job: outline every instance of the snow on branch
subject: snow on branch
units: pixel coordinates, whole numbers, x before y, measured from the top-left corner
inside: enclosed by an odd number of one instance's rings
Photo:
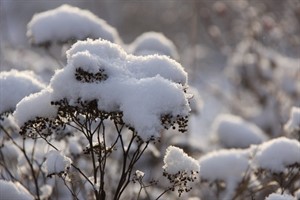
[[[32,44],[41,45],[53,42],[64,42],[90,38],[96,39],[101,38],[112,42],[121,43],[121,40],[116,29],[108,24],[107,22],[99,18],[88,10],[84,10],[66,4],[54,9],[46,11],[41,13],[35,14],[27,26],[27,35],[30,39]]]

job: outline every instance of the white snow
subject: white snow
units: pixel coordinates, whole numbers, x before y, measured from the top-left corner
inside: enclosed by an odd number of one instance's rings
[[[249,166],[248,154],[247,151],[240,150],[236,149],[232,149],[228,150],[222,150],[210,152],[201,157],[199,161],[201,169],[200,174],[201,179],[206,180],[212,182],[219,180],[225,181],[226,183],[233,182],[237,183],[242,179],[246,172]]]
[[[43,83],[39,81],[37,76],[31,71],[22,71],[12,70],[10,71],[4,71],[0,72],[0,114],[7,111],[12,111],[15,109],[16,105],[20,100],[26,96],[30,95],[32,93],[38,92],[46,86]]]
[[[300,130],[300,107],[292,107],[290,114],[290,117],[288,121],[285,125],[284,127],[286,131],[292,132],[294,130]]]
[[[36,93],[26,97],[19,102],[16,107],[16,111],[13,114],[14,117],[17,123],[20,127],[26,122],[30,120],[34,120],[37,117],[43,117],[47,118],[48,117],[52,117],[56,116],[57,110],[55,107],[50,106],[51,101],[50,100],[50,95],[52,91],[49,87],[45,88],[45,89],[38,93]]]
[[[213,132],[216,133],[217,138],[222,145],[228,148],[246,148],[250,146],[252,144],[259,144],[266,140],[267,138],[266,136],[261,129],[254,124],[248,122],[237,116],[226,114],[222,114],[218,116],[213,125]]]
[[[53,116],[55,112],[54,106],[51,107],[49,102],[56,101],[66,98],[71,105],[80,97],[82,101],[96,99],[98,102],[98,109],[109,112],[114,111],[123,111],[123,121],[134,128],[144,140],[152,136],[157,136],[162,128],[161,121],[161,116],[167,114],[174,116],[187,116],[190,110],[187,98],[187,94],[183,91],[186,86],[187,80],[187,74],[179,63],[165,56],[154,55],[145,57],[129,55],[117,45],[104,40],[89,40],[84,41],[80,41],[73,45],[71,49],[67,52],[68,63],[66,67],[56,72],[51,81],[49,87],[45,90],[20,102],[17,107],[15,115],[19,125],[37,116]],[[78,68],[90,73],[94,73],[104,70],[103,73],[107,75],[107,79],[98,81],[88,82],[84,82],[77,80],[75,75]],[[40,109],[27,109],[33,106]]]
[[[246,174],[249,167],[249,163],[248,156],[249,152],[245,150],[232,149],[230,150],[221,150],[208,153],[202,157],[201,157],[199,161],[201,169],[200,172],[200,178],[211,183],[215,181],[224,181],[226,185],[226,189],[223,194],[223,199],[231,199],[237,186],[242,180]]]
[[[178,60],[179,56],[176,47],[172,41],[167,38],[164,34],[156,32],[147,32],[142,34],[133,41],[129,46],[129,50],[132,54],[137,55],[150,55],[157,54],[170,56],[172,58]]]
[[[62,154],[61,152],[53,150],[51,150],[51,151],[47,153],[46,158],[44,165],[48,175],[54,174],[58,174],[66,171],[70,166],[72,162],[71,159],[63,155]]]
[[[166,152],[164,158],[164,164],[163,169],[169,174],[176,174],[176,173],[184,171],[188,173],[189,174],[191,174],[191,171],[195,172],[199,172],[200,171],[200,167],[198,162],[194,159],[193,158],[188,156],[183,150],[177,147],[173,146],[169,146],[166,150]]]
[[[267,196],[265,200],[296,200],[293,196],[286,194],[279,194],[274,193],[270,194],[268,197]]]
[[[33,200],[34,198],[27,190],[26,188],[22,186],[19,182],[13,182],[9,181],[9,182],[4,180],[0,180],[0,199],[7,200],[21,200],[19,199],[26,200]]]
[[[121,40],[115,28],[111,26],[105,21],[99,18],[88,10],[82,10],[82,9],[65,4],[57,8],[40,13],[34,15],[30,22],[28,24],[27,31],[27,35],[31,40],[32,43],[36,44],[40,44],[49,42],[53,41],[58,42],[65,42],[69,40],[78,40],[82,39],[91,38],[97,39],[100,38],[108,40],[112,42],[121,43]]]
[[[273,139],[264,143],[260,145],[256,154],[254,158],[254,161],[258,168],[269,170],[272,172],[277,173],[283,172],[285,169],[287,167],[294,164],[300,164],[300,142],[296,140],[290,139],[284,137],[280,137],[280,138]]]

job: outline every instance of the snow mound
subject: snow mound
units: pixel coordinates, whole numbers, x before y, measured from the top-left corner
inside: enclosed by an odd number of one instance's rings
[[[115,28],[114,28],[98,17],[89,11],[85,10],[65,4],[57,8],[40,13],[34,15],[27,27],[27,35],[31,40],[32,44],[43,44],[51,42],[65,42],[71,40],[77,40],[89,38],[97,39],[100,38],[111,41],[112,42],[121,43],[121,40]]]
[[[300,107],[293,107],[290,114],[290,118],[287,123],[286,123],[284,127],[287,131],[291,132],[295,130],[300,130]]]
[[[34,200],[34,197],[29,193],[27,189],[26,189],[18,182],[13,182],[9,181],[9,182],[4,180],[0,180],[0,199],[7,200],[21,200],[19,199],[26,200]]]
[[[221,114],[221,115],[217,117],[216,121],[214,122],[213,129],[217,136],[217,138],[221,144],[228,148],[246,148],[250,146],[252,144],[259,144],[265,141],[267,138],[266,136],[260,128],[253,124],[244,120],[240,117],[226,114]]]
[[[29,94],[34,93],[38,92],[44,88],[46,86],[41,82],[40,82],[35,74],[31,71],[22,71],[12,70],[10,71],[6,71],[0,72],[0,107],[0,114],[4,112],[13,111],[15,108],[17,103],[26,96],[31,95]]]
[[[258,168],[269,170],[275,173],[279,173],[284,171],[286,167],[290,166],[294,164],[300,164],[300,142],[296,140],[290,139],[284,137],[280,137],[280,138],[273,139],[264,143],[260,145],[256,154],[254,158],[254,162],[255,162]]]
[[[166,37],[166,36],[161,33],[155,32],[146,32],[141,35],[134,40],[129,46],[129,50],[132,54],[137,55],[150,55],[157,54],[170,56],[172,58],[178,60],[179,56],[176,48],[173,42]]]
[[[70,166],[72,162],[71,159],[63,155],[62,154],[62,153],[58,151],[53,150],[47,153],[46,157],[47,158],[44,164],[46,170],[48,175],[57,174],[59,174],[65,172]]]
[[[293,196],[286,194],[279,194],[274,193],[270,194],[268,197],[267,196],[265,200],[296,200]]]
[[[169,174],[175,174],[181,171],[184,171],[190,174],[192,170],[193,171],[195,172],[198,171],[199,173],[200,168],[199,164],[196,160],[191,157],[190,157],[181,149],[177,147],[173,146],[169,146],[166,151],[164,159],[164,164],[163,169]]]
[[[184,91],[187,86],[187,74],[179,63],[165,56],[154,55],[146,56],[138,56],[128,55],[120,46],[101,39],[97,40],[89,40],[76,42],[67,53],[68,63],[66,67],[56,72],[52,78],[49,87],[36,95],[31,96],[18,104],[15,114],[16,120],[21,127],[27,121],[41,115],[46,117],[55,115],[55,106],[51,106],[49,102],[57,102],[61,100],[66,99],[70,105],[76,105],[77,100],[86,101],[91,101],[96,100],[98,109],[107,112],[122,112],[124,122],[135,129],[144,140],[157,135],[163,127],[161,121],[162,116],[167,115],[185,117],[189,114],[190,108],[188,102],[187,95]],[[37,109],[33,110],[27,109],[38,103],[38,108],[49,105],[48,108],[42,108],[41,112]]]
[[[247,170],[249,166],[248,155],[247,151],[240,150],[234,149],[228,150],[222,150],[211,152],[201,157],[199,161],[201,169],[200,174],[201,179],[206,180],[212,182],[219,180],[225,181],[228,184],[232,182],[237,184],[241,181]]]

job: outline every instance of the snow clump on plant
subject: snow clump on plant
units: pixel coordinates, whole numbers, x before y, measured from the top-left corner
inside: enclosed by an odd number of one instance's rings
[[[249,152],[245,150],[232,149],[230,150],[222,150],[211,152],[207,154],[200,158],[199,162],[201,167],[200,176],[202,181],[207,181],[210,183],[225,182],[226,188],[223,199],[231,199],[234,192],[238,185],[243,179],[246,174],[249,167]]]
[[[72,162],[71,159],[63,155],[62,154],[62,153],[58,151],[53,150],[49,152],[48,151],[46,158],[47,158],[44,164],[46,170],[49,177],[50,176],[56,174],[60,175],[64,173],[69,169]]]
[[[221,144],[228,148],[246,148],[250,146],[252,144],[259,144],[265,141],[267,138],[266,136],[261,129],[254,124],[248,122],[237,116],[225,114],[223,114],[218,116],[214,123],[214,131],[217,135],[217,138]]]
[[[190,157],[181,149],[177,147],[173,146],[169,146],[166,150],[163,169],[164,169],[164,176],[167,177],[171,184],[171,190],[175,190],[177,188],[180,197],[181,193],[190,191],[193,188],[190,186],[191,182],[195,182],[198,178],[198,174],[200,170],[200,167],[198,162],[194,159]]]
[[[53,42],[66,42],[72,40],[77,40],[89,38],[97,39],[100,38],[111,41],[112,42],[121,43],[121,40],[116,29],[108,24],[103,20],[99,18],[88,10],[83,10],[66,4],[57,8],[40,13],[34,15],[27,27],[27,35],[31,40],[32,44],[41,45]]]
[[[129,49],[130,52],[135,55],[152,55],[154,54],[165,55],[169,56],[174,59],[178,60],[179,56],[176,47],[173,42],[166,37],[166,36],[161,33],[155,32],[148,32],[144,33],[138,37],[130,44]]]
[[[260,145],[256,154],[254,158],[254,160],[257,166],[257,168],[262,169],[268,170],[274,173],[280,173],[285,171],[286,167],[289,167],[293,165],[300,165],[300,142],[296,140],[290,139],[284,137],[280,137],[280,138],[273,139],[264,143]]]
[[[158,135],[163,128],[169,128],[178,124],[179,131],[186,132],[187,120],[190,109],[188,101],[188,94],[184,93],[187,86],[187,74],[179,63],[165,56],[154,55],[146,56],[135,56],[127,54],[120,46],[101,39],[97,40],[89,40],[76,42],[67,53],[68,65],[64,68],[57,71],[50,81],[48,88],[35,95],[30,96],[19,103],[14,115],[20,126],[26,125],[27,121],[36,119],[36,117],[49,117],[56,118],[56,115],[61,113],[58,109],[62,104],[77,107],[71,109],[82,109],[83,104],[88,104],[93,107],[94,112],[102,111],[111,115],[118,113],[124,123],[129,127],[135,130],[143,140],[158,136]],[[30,104],[35,105],[36,109],[32,110],[28,108]],[[39,108],[45,106],[47,108]]]
[[[44,88],[45,88],[45,86],[32,71],[22,71],[13,70],[9,71],[6,71],[0,72],[0,86],[1,84],[0,93],[0,103],[1,101],[0,108],[0,114],[7,112],[14,111],[15,108],[17,103],[26,96],[31,95],[29,94],[38,92]]]

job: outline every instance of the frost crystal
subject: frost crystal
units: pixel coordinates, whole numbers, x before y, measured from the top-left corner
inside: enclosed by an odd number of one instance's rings
[[[109,25],[103,20],[99,18],[88,10],[84,10],[68,5],[63,5],[55,9],[50,10],[34,15],[32,19],[28,24],[27,31],[27,35],[31,40],[32,44],[45,44],[53,41],[58,42],[66,42],[69,40],[76,40],[81,39],[92,38],[96,39],[101,38],[113,42],[120,43],[121,41],[117,32],[116,29]]]
[[[264,143],[259,147],[258,151],[255,156],[254,160],[258,168],[269,170],[275,173],[279,173],[282,172],[288,167],[295,164],[300,164],[300,143],[296,140],[289,139],[284,137],[280,137],[280,138],[273,139],[269,141]]]
[[[47,154],[47,158],[44,165],[48,175],[59,174],[66,172],[67,170],[70,166],[72,162],[71,159],[61,154],[60,152],[52,150]]]
[[[31,71],[24,71],[10,70],[12,71],[0,72],[0,107],[0,114],[4,112],[11,111],[15,109],[17,103],[26,96],[30,95],[32,93],[38,92],[45,87],[45,85],[39,81],[36,75]]]

